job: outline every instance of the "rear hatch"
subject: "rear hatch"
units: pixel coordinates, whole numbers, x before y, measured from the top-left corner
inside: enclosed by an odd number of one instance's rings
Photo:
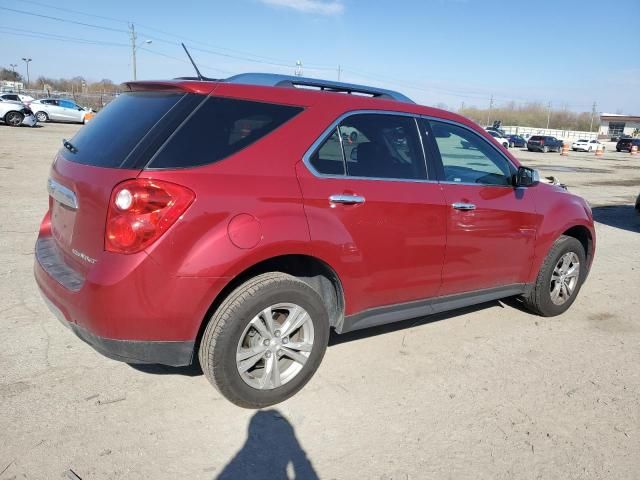
[[[544,137],[536,136],[532,136],[529,140],[528,144],[529,143],[533,145],[543,145],[544,143]]]
[[[204,99],[202,95],[168,85],[124,93],[112,102],[70,140],[64,141],[52,167],[49,182],[51,224],[53,240],[65,263],[84,276],[104,252],[105,224],[110,197],[114,186],[125,180],[137,177],[152,156],[171,134]],[[210,91],[216,84],[210,84]]]

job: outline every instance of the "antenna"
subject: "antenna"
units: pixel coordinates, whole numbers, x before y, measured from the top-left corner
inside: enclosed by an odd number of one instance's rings
[[[181,44],[187,55],[197,74],[198,79],[203,82],[204,78],[200,72],[194,61],[191,56],[184,43],[181,43]]]

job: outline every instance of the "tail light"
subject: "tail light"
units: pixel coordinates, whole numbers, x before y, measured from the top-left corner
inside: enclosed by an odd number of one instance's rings
[[[116,186],[112,192],[109,204],[105,234],[105,249],[108,251],[127,254],[139,252],[154,242],[168,229],[176,222],[194,200],[195,194],[187,188],[176,184],[157,180],[143,179],[136,179],[123,182]]]
[[[544,139],[541,139],[540,141],[540,145],[544,145]]]

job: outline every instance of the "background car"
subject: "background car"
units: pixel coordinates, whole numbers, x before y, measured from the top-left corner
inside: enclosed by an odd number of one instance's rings
[[[502,144],[505,148],[509,148],[510,142],[510,140],[497,131],[498,130],[487,130],[488,133],[495,138],[498,143]]]
[[[507,137],[509,141],[509,146],[512,147],[526,147],[527,142],[525,138],[519,135],[507,135]]]
[[[544,153],[551,151],[561,152],[563,144],[563,141],[551,136],[546,136],[534,135],[528,140],[527,145],[527,149],[530,151],[540,151]]]
[[[625,151],[629,152],[634,145],[638,147],[638,150],[640,150],[640,138],[622,138],[617,142],[616,147],[617,152]]]
[[[2,100],[0,103],[0,119],[7,125],[16,127],[22,125],[31,126],[35,126],[38,121],[31,110],[21,102]]]
[[[4,94],[0,94],[0,99],[4,100],[15,101],[21,102],[27,104],[33,101],[34,99],[33,97],[26,95],[19,94],[13,93],[2,93]]]
[[[35,113],[39,122],[54,121],[80,123],[84,123],[94,115],[92,111],[76,104],[73,100],[65,99],[55,99],[50,98],[46,99],[42,99],[31,102],[30,107]]]
[[[605,149],[604,145],[597,140],[580,139],[573,143],[571,147],[573,151],[587,151],[589,152],[597,150],[598,148]]]
[[[640,194],[639,194],[636,200],[635,204],[635,208],[638,214],[640,214]]]

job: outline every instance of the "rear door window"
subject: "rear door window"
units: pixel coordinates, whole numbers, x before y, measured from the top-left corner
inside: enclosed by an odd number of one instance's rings
[[[160,151],[151,161],[147,168],[159,169],[191,167],[208,164],[221,160],[247,147],[270,133],[302,111],[301,107],[290,106],[218,97],[210,97],[196,110],[168,140]]]
[[[346,163],[347,175],[355,177],[390,179],[406,179],[425,180],[427,176],[425,161],[414,117],[388,114],[356,114],[346,118],[339,126]]]
[[[73,153],[64,147],[60,151],[64,158],[70,161],[94,166],[115,168],[126,166],[126,160],[138,144],[169,111],[184,97],[199,97],[201,102],[202,97],[181,92],[133,92],[120,95],[117,99],[110,103],[89,123],[80,129],[76,135],[70,140],[76,151]]]

